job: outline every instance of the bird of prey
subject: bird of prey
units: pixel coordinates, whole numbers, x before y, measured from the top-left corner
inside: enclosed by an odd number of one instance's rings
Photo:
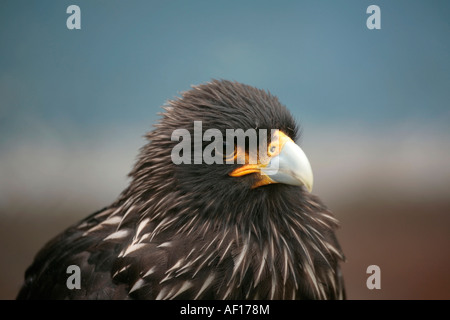
[[[149,142],[143,147],[130,175],[130,184],[111,205],[89,216],[66,230],[45,245],[26,272],[25,280],[17,299],[293,299],[345,299],[345,290],[340,264],[345,259],[335,234],[339,222],[316,195],[311,194],[313,179],[310,164],[304,152],[295,142],[299,137],[299,128],[287,108],[279,102],[278,98],[266,91],[233,81],[214,80],[193,87],[165,105],[159,121],[146,136]],[[202,134],[212,128],[224,134],[223,145],[233,145],[231,154],[217,150],[211,153],[216,157],[236,158],[237,146],[224,138],[228,129],[267,131],[267,150],[258,150],[256,161],[205,163],[205,161],[173,163],[173,149],[181,142],[172,135],[179,128],[193,134],[195,121],[202,123]],[[79,288],[68,287],[68,266],[79,266],[81,280]],[[240,157],[248,160],[250,152],[246,147]],[[201,141],[200,148],[205,149],[210,141]],[[276,162],[279,170],[269,170]],[[272,140],[280,141],[277,148],[272,144]],[[276,128],[277,138],[269,133]],[[195,155],[185,150],[187,156]]]

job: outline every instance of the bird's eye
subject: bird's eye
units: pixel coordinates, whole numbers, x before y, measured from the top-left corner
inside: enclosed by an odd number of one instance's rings
[[[231,144],[232,143],[226,141],[226,139],[224,139],[223,144],[223,148],[221,153],[222,153],[224,160],[225,161],[234,159],[235,154],[236,150],[235,146]]]
[[[274,154],[277,149],[278,148],[274,145],[272,146],[271,146],[269,150],[270,154]]]

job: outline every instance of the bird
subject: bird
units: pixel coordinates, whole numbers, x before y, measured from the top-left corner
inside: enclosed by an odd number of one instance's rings
[[[69,227],[51,240],[39,251],[26,271],[17,299],[34,299],[167,300],[174,299],[197,300],[236,300],[347,299],[341,265],[346,260],[336,235],[340,222],[320,198],[312,193],[313,179],[311,164],[298,143],[302,131],[290,111],[269,91],[235,81],[213,79],[197,85],[169,100],[162,107],[159,119],[145,136],[147,140],[129,174],[130,182],[112,203]],[[197,155],[190,146],[178,154],[184,161],[173,161],[182,140],[174,132],[195,134],[200,122],[203,139],[196,145],[204,154],[212,138],[204,140],[206,132],[214,132],[217,143],[211,155],[220,162],[190,161]],[[227,135],[228,130],[268,134],[258,136],[258,141],[267,145],[267,150],[258,150],[250,160],[251,146],[248,135],[243,146]],[[68,266],[79,267],[80,284],[78,288],[68,286]]]

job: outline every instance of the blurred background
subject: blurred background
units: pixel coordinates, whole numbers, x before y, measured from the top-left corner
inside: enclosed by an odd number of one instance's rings
[[[144,141],[143,136],[157,120],[161,105],[196,84],[219,78],[239,81],[272,92],[290,109],[303,128],[300,144],[310,159],[315,177],[315,193],[319,195],[342,223],[338,236],[347,257],[344,270],[349,299],[450,299],[450,293],[450,25],[448,1],[249,1],[82,1],[35,1],[5,0],[0,2],[0,299],[14,299],[23,280],[23,274],[37,252],[48,240],[73,223],[112,202],[128,182],[127,176]],[[81,8],[81,30],[68,30],[66,8],[74,3]],[[381,8],[381,30],[368,30],[366,8],[373,3]],[[381,290],[369,290],[366,286],[368,265],[378,265],[381,269]]]

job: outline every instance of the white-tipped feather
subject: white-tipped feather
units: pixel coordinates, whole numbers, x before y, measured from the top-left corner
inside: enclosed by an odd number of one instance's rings
[[[142,243],[138,243],[136,244],[130,245],[125,251],[122,256],[123,258],[131,253],[143,248],[144,247],[147,245]]]
[[[179,295],[186,291],[192,287],[194,287],[193,286],[192,282],[188,281],[185,281],[178,291],[170,297],[170,299],[174,299],[175,298]]]
[[[156,266],[152,266],[142,277],[144,278],[154,273],[156,269]]]
[[[130,289],[129,293],[131,293],[139,289],[145,284],[145,280],[141,279],[137,280],[139,281],[136,281],[132,288]]]
[[[122,218],[119,216],[112,216],[105,220],[102,224],[111,225],[119,224],[121,222]]]
[[[105,240],[103,241],[118,239],[126,238],[130,233],[130,230],[128,229],[124,229],[115,232],[111,234],[102,240]]]
[[[119,274],[122,272],[123,272],[128,269],[131,265],[130,264],[123,267],[117,271],[112,275],[112,278],[114,278]]]
[[[151,219],[147,218],[145,219],[139,223],[135,236],[135,239],[137,239],[144,228],[146,227],[150,220]]]
[[[205,290],[207,288],[211,285],[215,277],[215,274],[211,273],[205,281],[200,289],[194,299],[198,299]]]
[[[158,248],[171,247],[173,243],[170,241],[166,242],[165,242],[157,246]]]

